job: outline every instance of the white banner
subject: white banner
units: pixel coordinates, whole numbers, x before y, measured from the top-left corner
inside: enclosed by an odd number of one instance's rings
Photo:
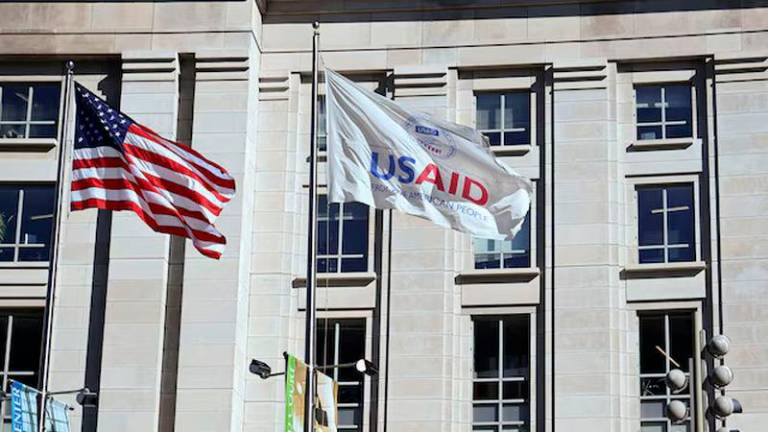
[[[516,173],[495,158],[481,133],[468,127],[439,120],[427,114],[408,110],[393,101],[359,86],[334,71],[326,69],[326,107],[329,197],[331,202],[357,201],[381,209],[394,209],[430,220],[439,225],[470,233],[475,237],[499,239],[510,238],[520,229],[530,205],[532,188],[530,181]]]

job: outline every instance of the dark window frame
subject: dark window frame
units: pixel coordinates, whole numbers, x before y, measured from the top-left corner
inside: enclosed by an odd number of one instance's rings
[[[689,82],[666,82],[660,83],[636,84],[633,89],[635,106],[635,123],[636,139],[640,141],[655,140],[680,139],[694,138],[695,134],[695,115],[694,98],[693,93],[695,89],[695,85]],[[687,120],[667,120],[668,112],[670,108],[667,96],[668,91],[674,88],[687,88],[688,94]],[[659,121],[640,121],[639,109],[649,108],[648,104],[638,102],[638,89],[650,89],[657,88],[660,90],[660,100],[654,104],[654,108],[659,108],[661,117]],[[670,127],[686,126],[687,124],[690,129],[690,133],[683,136],[668,137]],[[660,128],[661,132],[661,137],[647,138],[643,138],[641,132],[641,128],[653,128]]]
[[[24,225],[25,209],[28,203],[25,199],[25,195],[33,188],[48,188],[52,194],[56,193],[54,184],[39,183],[13,184],[8,184],[0,184],[0,191],[16,189],[17,193],[17,202],[15,208],[15,212],[12,217],[15,218],[13,238],[11,242],[7,242],[5,238],[0,239],[0,250],[5,249],[13,249],[13,258],[9,260],[2,260],[1,262],[25,263],[34,262],[48,262],[50,257],[51,237],[53,229],[53,215],[55,210],[53,207],[55,198],[50,202],[51,206],[50,213],[36,216],[37,220],[46,219],[51,219],[47,237],[43,242],[28,243],[25,239],[22,238]],[[49,248],[43,259],[22,259],[21,254],[22,250],[42,249],[43,248]],[[0,213],[0,217],[5,216]]]
[[[355,202],[337,203],[327,203],[327,195],[321,193],[318,199],[318,211],[325,201],[325,216],[321,216],[319,210],[317,216],[318,226],[321,222],[325,222],[329,233],[331,223],[337,224],[336,234],[336,253],[322,252],[320,238],[327,233],[318,228],[317,259],[318,272],[327,274],[367,272],[370,267],[370,208],[364,204]],[[356,220],[352,217],[347,216],[345,210],[353,206],[360,206],[360,213],[365,215],[364,230],[359,234],[364,236],[363,244],[364,248],[360,253],[344,253],[344,220]],[[361,270],[344,270],[345,259],[361,259],[365,262]],[[336,212],[337,218],[331,218],[335,205],[338,210]],[[335,270],[331,272],[332,262],[335,262]],[[361,211],[364,206],[365,211]]]
[[[643,264],[685,262],[695,262],[698,256],[697,239],[697,216],[696,187],[693,181],[689,182],[652,184],[637,184],[635,190],[637,201],[636,209],[637,215],[638,263]],[[689,226],[691,239],[691,243],[670,243],[669,239],[671,214],[680,211],[684,211],[690,214]],[[641,215],[649,212],[662,214],[662,242],[658,244],[643,244],[643,228],[641,224]],[[688,187],[691,195],[690,208],[683,206],[669,206],[669,189]],[[661,190],[662,196],[662,207],[657,209],[641,209],[641,192]],[[670,249],[685,249],[691,250],[691,260],[670,260]],[[660,261],[648,259],[643,260],[642,251],[662,251],[664,260]]]
[[[4,81],[0,83],[0,139],[20,139],[24,140],[33,139],[41,139],[57,138],[59,130],[62,101],[61,83],[56,81]],[[13,86],[27,86],[26,99],[26,107],[23,119],[4,119],[3,111],[6,88]],[[36,100],[35,95],[35,89],[39,89],[42,87],[56,87],[57,94],[56,105],[53,115],[53,119],[35,119],[35,115],[34,108]],[[52,133],[37,137],[31,137],[32,128],[36,126],[53,126]],[[4,136],[11,133],[12,129],[3,132],[3,129],[15,126],[22,126],[24,130],[23,134],[15,136]]]
[[[533,140],[532,133],[532,124],[535,120],[533,116],[531,99],[532,89],[511,89],[502,91],[478,91],[474,93],[475,101],[475,116],[477,129],[486,136],[493,147],[502,147],[531,145]],[[523,95],[526,102],[525,108],[527,113],[527,124],[523,127],[515,127],[507,128],[505,119],[506,113],[507,95]],[[482,96],[495,96],[500,98],[499,105],[499,110],[498,127],[490,128],[481,128],[478,121],[480,109],[479,104],[479,98]],[[525,132],[525,142],[518,142],[506,143],[506,134]],[[493,144],[490,134],[499,134],[498,144]]]

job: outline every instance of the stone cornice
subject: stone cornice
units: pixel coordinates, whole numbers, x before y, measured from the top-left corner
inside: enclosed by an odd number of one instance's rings
[[[607,65],[604,61],[594,60],[587,61],[567,62],[561,62],[555,63],[552,67],[554,86],[555,90],[590,88],[605,88],[607,85]]]
[[[447,69],[442,67],[437,67],[436,66],[419,66],[397,67],[394,71],[394,80],[395,92],[397,96],[445,95],[447,91]]]
[[[749,81],[760,80],[768,80],[768,51],[759,53],[750,53],[740,52],[732,54],[722,54],[714,56],[714,65],[717,82]]]
[[[249,53],[245,50],[204,50],[195,53],[197,79],[200,81],[211,81],[248,80],[248,71],[250,67],[249,58]]]
[[[172,81],[177,78],[179,71],[179,63],[177,53],[172,51],[127,51],[122,54],[122,72],[124,81]]]

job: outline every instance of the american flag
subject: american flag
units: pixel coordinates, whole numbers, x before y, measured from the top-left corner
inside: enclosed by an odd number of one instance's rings
[[[235,182],[227,171],[187,146],[163,138],[150,129],[135,122],[80,85],[75,83],[76,123],[72,177],[71,210],[92,208],[133,211],[154,231],[190,238],[197,249],[206,256],[219,259],[224,250],[226,239],[213,224],[225,205],[235,194]]]

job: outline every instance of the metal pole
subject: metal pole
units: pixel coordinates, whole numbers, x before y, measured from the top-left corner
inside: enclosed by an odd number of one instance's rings
[[[319,46],[319,23],[315,21],[313,25],[312,86],[310,145],[309,198],[308,211],[308,244],[306,286],[306,315],[305,354],[308,372],[308,388],[305,407],[305,432],[313,432],[314,426],[315,382],[314,378],[315,372],[315,345],[316,303],[315,295],[316,283],[317,228],[316,221],[317,195],[317,113]]]
[[[65,189],[65,163],[67,159],[68,145],[70,104],[74,69],[74,62],[66,61],[66,75],[64,87],[64,99],[61,132],[59,144],[59,149],[57,175],[57,192],[54,203],[54,213],[49,263],[48,284],[44,321],[43,356],[41,360],[41,377],[40,408],[38,430],[44,432],[46,409],[46,404],[49,373],[53,318],[55,303],[56,281],[59,257],[59,247],[63,214],[61,210]]]

